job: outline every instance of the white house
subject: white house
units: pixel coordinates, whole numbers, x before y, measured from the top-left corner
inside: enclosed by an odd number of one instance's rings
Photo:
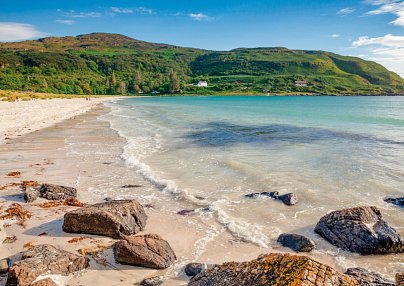
[[[207,81],[199,81],[196,86],[201,87],[207,87],[208,85]]]
[[[298,87],[306,87],[308,85],[307,81],[295,81],[295,86]]]

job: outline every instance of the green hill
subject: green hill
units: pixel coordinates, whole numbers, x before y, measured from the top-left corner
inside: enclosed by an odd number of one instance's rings
[[[139,41],[125,36],[114,34],[94,33],[75,37],[51,37],[37,40],[12,43],[0,43],[0,89],[75,94],[115,94],[144,92],[210,94],[259,94],[266,90],[272,93],[358,94],[404,94],[404,80],[396,74],[389,71],[379,64],[353,57],[347,57],[328,52],[291,50],[284,48],[269,48],[239,49],[223,52],[212,51]],[[202,88],[192,85],[200,80],[207,80],[210,87]],[[307,81],[307,86],[299,87],[295,86],[295,81]]]

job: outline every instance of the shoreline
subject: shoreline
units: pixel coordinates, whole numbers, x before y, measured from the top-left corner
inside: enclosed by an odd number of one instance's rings
[[[180,198],[173,200],[172,195],[164,193],[148,181],[134,169],[128,167],[120,156],[127,141],[111,128],[110,123],[101,118],[109,112],[103,103],[95,108],[49,127],[14,138],[7,144],[0,144],[0,152],[5,155],[0,161],[0,185],[27,180],[36,180],[40,182],[76,187],[78,191],[78,199],[85,203],[97,203],[112,195],[114,199],[134,198],[147,207],[146,212],[149,218],[145,231],[139,233],[157,233],[170,243],[178,257],[177,262],[165,272],[116,264],[110,248],[103,253],[103,257],[108,260],[110,266],[105,267],[93,261],[89,269],[75,277],[70,277],[69,285],[130,285],[143,279],[157,275],[164,275],[168,280],[162,285],[186,285],[188,280],[181,271],[188,262],[219,263],[230,261],[245,261],[254,259],[261,253],[280,253],[291,252],[281,248],[263,248],[234,236],[220,224],[216,222],[212,229],[210,238],[201,229],[205,222],[197,217],[179,216],[172,209],[186,209],[187,205]],[[37,205],[46,201],[41,199],[31,204],[24,204],[21,191],[16,186],[1,191],[0,206],[4,208],[14,202],[18,202],[33,214],[25,229],[13,224],[0,231],[0,240],[7,236],[14,235],[18,238],[15,243],[1,245],[6,251],[6,256],[16,257],[27,243],[37,244],[48,243],[74,253],[83,248],[94,248],[97,243],[109,247],[115,241],[109,238],[92,235],[83,235],[89,238],[74,244],[66,242],[75,237],[84,236],[64,233],[61,229],[62,219],[65,212],[75,209],[74,207],[63,206],[47,209],[41,208]],[[341,270],[329,257],[323,257],[318,253],[306,255]],[[21,178],[9,178],[4,175],[12,171],[21,171]],[[142,187],[131,190],[120,188],[128,184],[138,184]],[[198,246],[203,247],[200,254],[195,252]],[[48,235],[37,236],[44,232]],[[171,209],[165,208],[168,203]],[[161,201],[155,200],[161,196]]]
[[[188,217],[165,211],[163,205],[150,205],[149,199],[142,199],[136,192],[160,192],[134,170],[126,167],[124,162],[120,157],[125,140],[119,136],[116,131],[110,128],[109,123],[98,118],[107,112],[106,106],[98,106],[90,111],[45,128],[9,140],[9,144],[0,144],[0,151],[3,155],[0,165],[0,187],[27,180],[77,187],[79,201],[92,204],[104,201],[111,189],[116,190],[116,199],[134,198],[144,205],[149,205],[145,210],[149,218],[146,229],[139,234],[157,233],[170,243],[178,257],[176,264],[165,271],[119,265],[114,262],[111,248],[105,251],[102,256],[109,261],[109,266],[105,267],[92,261],[91,267],[76,277],[70,277],[69,285],[89,285],[95,283],[102,285],[132,285],[134,281],[139,282],[145,278],[161,274],[167,278],[165,285],[186,285],[188,280],[181,271],[184,265],[194,260],[195,245],[204,246],[204,236],[195,224],[188,221]],[[94,249],[97,244],[109,247],[116,241],[107,237],[64,233],[61,228],[64,213],[76,209],[75,207],[65,206],[44,209],[39,206],[47,200],[39,199],[33,203],[24,203],[23,194],[18,185],[1,189],[0,206],[3,211],[13,203],[18,203],[32,214],[32,218],[28,219],[24,228],[11,221],[11,226],[1,227],[0,240],[14,236],[18,239],[14,243],[1,245],[3,258],[10,257],[18,261],[20,252],[26,249],[25,245],[50,244],[77,254],[78,250],[83,248]],[[211,249],[200,261],[210,263],[231,260],[241,261],[255,258],[262,252],[259,247],[241,241],[237,242],[230,241],[231,235],[227,233],[221,233],[224,242],[230,246],[239,245],[240,254],[227,248]],[[139,184],[143,187],[131,191],[120,187],[129,184]],[[5,175],[12,171],[22,172],[19,178],[10,178]],[[76,243],[68,243],[70,239],[83,236],[88,238]],[[88,149],[79,154],[75,151],[82,150],[86,144]],[[109,176],[116,178],[111,187]],[[0,285],[4,285],[6,280],[2,279]]]

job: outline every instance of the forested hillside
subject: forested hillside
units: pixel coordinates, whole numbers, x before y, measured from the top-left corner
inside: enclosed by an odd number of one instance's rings
[[[300,51],[276,48],[237,49],[225,52],[218,52],[138,41],[122,35],[97,33],[73,37],[53,37],[32,41],[0,44],[0,89],[75,94],[181,93],[188,94],[257,94],[265,92],[276,93],[357,94],[404,94],[404,80],[394,73],[389,71],[379,64],[353,57],[347,57],[320,51]],[[200,80],[208,80],[208,87],[198,87],[194,85]],[[305,81],[308,86],[296,86],[296,81]]]

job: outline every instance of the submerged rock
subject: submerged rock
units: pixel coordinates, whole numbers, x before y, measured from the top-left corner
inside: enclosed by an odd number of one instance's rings
[[[279,192],[260,192],[258,193],[252,193],[245,195],[245,197],[250,198],[255,198],[261,196],[265,196],[277,199],[279,196]]]
[[[385,198],[384,201],[388,203],[396,205],[402,207],[404,207],[404,197],[399,197],[401,198]]]
[[[287,193],[289,194],[279,195],[277,199],[281,200],[283,203],[289,206],[297,204],[298,200],[296,195],[293,193]]]
[[[302,286],[317,286],[330,285],[359,286],[359,282],[347,275],[338,272],[332,268],[316,261],[308,257],[285,254],[270,254],[261,256],[257,259],[249,262],[231,262],[216,266],[211,269],[205,271],[192,278],[188,286],[249,286],[268,285],[285,286],[289,285]]]
[[[65,276],[83,270],[89,266],[89,258],[73,254],[56,248],[56,247],[49,245],[37,245],[22,253],[21,261],[16,262],[10,269],[6,285],[9,286],[30,286],[39,276],[47,274],[63,275]],[[49,284],[39,284],[42,285],[51,285]]]
[[[121,186],[121,188],[137,188],[144,187],[142,185],[130,184],[126,185]]]
[[[184,271],[186,275],[192,277],[197,275],[202,272],[206,269],[206,265],[201,263],[190,263],[185,266]]]
[[[280,200],[281,201],[285,204],[291,206],[291,205],[295,205],[298,201],[297,197],[294,193],[290,193],[282,195],[279,195],[279,192],[261,192],[257,193],[251,193],[244,196],[247,198],[256,198],[262,196],[266,196],[272,198],[276,200]]]
[[[345,209],[331,212],[320,219],[315,228],[315,232],[322,236],[332,244],[342,249],[363,254],[376,254],[399,253],[404,252],[404,243],[397,231],[388,225],[382,218],[380,211],[375,207],[356,207],[349,209]]]
[[[69,199],[73,197],[77,197],[77,189],[70,187],[61,186],[57,185],[49,184],[42,184],[39,190],[40,194],[40,197],[50,200],[57,200],[59,201]]]
[[[394,286],[393,282],[383,278],[382,276],[377,273],[373,272],[371,272],[363,268],[350,268],[344,273],[355,279],[361,284],[359,285],[376,286]]]
[[[277,242],[279,242],[284,246],[292,249],[297,252],[308,252],[312,251],[315,247],[315,242],[310,239],[304,236],[296,234],[281,234],[278,238]]]
[[[156,269],[166,269],[176,260],[176,256],[174,252],[167,241],[164,240],[159,236],[155,234],[146,234],[148,235],[134,236],[129,236],[122,240],[115,243],[114,248],[114,253],[116,261],[120,263],[125,264]]]
[[[179,211],[178,210],[177,214],[180,215],[184,216],[195,215],[196,213],[194,209],[190,210],[185,210],[187,209]]]
[[[141,281],[140,286],[157,286],[161,285],[164,281],[164,278],[161,276],[156,276],[154,277],[148,278]]]
[[[128,235],[135,234],[144,229],[146,224],[147,216],[142,206],[135,200],[122,200],[118,201],[112,201],[88,206],[65,214],[63,226],[63,231],[71,233],[81,233],[101,235],[116,238],[122,238]]]

